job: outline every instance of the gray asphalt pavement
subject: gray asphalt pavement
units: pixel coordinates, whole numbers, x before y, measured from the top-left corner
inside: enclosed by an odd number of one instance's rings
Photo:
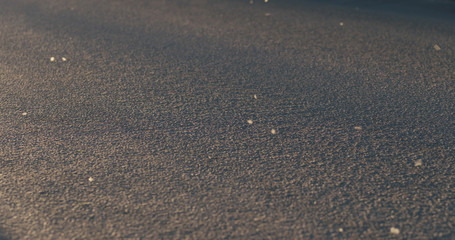
[[[449,17],[439,18],[391,12],[335,5],[293,1],[163,0],[0,0],[0,239],[455,239],[455,21]]]

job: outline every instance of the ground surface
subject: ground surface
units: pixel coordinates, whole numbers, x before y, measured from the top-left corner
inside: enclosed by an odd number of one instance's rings
[[[310,2],[282,1],[259,2],[218,0],[164,1],[129,0],[70,0],[66,1],[0,0],[0,239],[266,239],[454,239],[455,234],[455,28],[453,21],[378,11]]]

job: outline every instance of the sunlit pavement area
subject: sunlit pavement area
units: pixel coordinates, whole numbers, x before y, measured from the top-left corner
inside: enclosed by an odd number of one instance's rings
[[[39,0],[0,0],[0,239],[348,239],[455,239],[455,15],[449,15],[454,1],[440,1],[445,7],[423,8],[413,14],[379,4],[362,5],[358,2],[308,1],[190,0]]]

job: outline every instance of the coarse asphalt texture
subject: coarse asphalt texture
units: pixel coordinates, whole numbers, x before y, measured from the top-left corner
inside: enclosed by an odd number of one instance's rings
[[[0,0],[0,239],[388,239],[455,239],[455,23],[452,13],[454,1],[446,1],[445,14],[416,15],[382,11],[379,5],[352,7],[354,0],[345,5],[307,1],[191,0]]]

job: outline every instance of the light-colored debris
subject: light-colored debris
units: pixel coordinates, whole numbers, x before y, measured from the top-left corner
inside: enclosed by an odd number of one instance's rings
[[[419,160],[415,161],[414,166],[419,167],[417,166],[422,166],[423,162],[420,158]]]
[[[434,48],[436,51],[440,51],[441,49],[439,45],[435,44],[434,47]]]
[[[275,129],[271,129],[271,134],[276,134],[276,130]]]
[[[249,4],[253,5],[251,4],[254,4],[254,0],[250,0],[249,3]]]
[[[265,3],[268,3],[268,0],[264,0]]]
[[[55,60],[55,57],[51,57],[50,60],[52,62],[56,61]]]
[[[269,13],[265,13],[266,18],[267,17],[272,15]]]
[[[338,230],[339,232],[343,232],[344,231],[343,228],[339,228]]]
[[[259,216],[254,218],[253,220],[256,221],[260,221],[266,219],[266,217],[264,214],[263,216]]]
[[[248,124],[253,124],[253,120],[249,119],[248,121],[247,119]]]
[[[62,61],[64,61],[64,62],[68,60],[64,57],[62,57]]]
[[[88,180],[89,182],[93,182],[94,180],[94,178],[93,177],[89,177]]]
[[[392,234],[400,234],[400,230],[398,228],[392,227],[391,226],[390,231]]]
[[[355,126],[354,128],[355,130],[359,130],[359,131],[363,129],[361,126]]]
[[[253,95],[254,99],[257,99],[257,95],[255,94]]]
[[[344,23],[342,22],[339,23],[340,26],[344,26]]]
[[[27,114],[27,112],[23,112],[22,115],[22,116],[26,116]]]

